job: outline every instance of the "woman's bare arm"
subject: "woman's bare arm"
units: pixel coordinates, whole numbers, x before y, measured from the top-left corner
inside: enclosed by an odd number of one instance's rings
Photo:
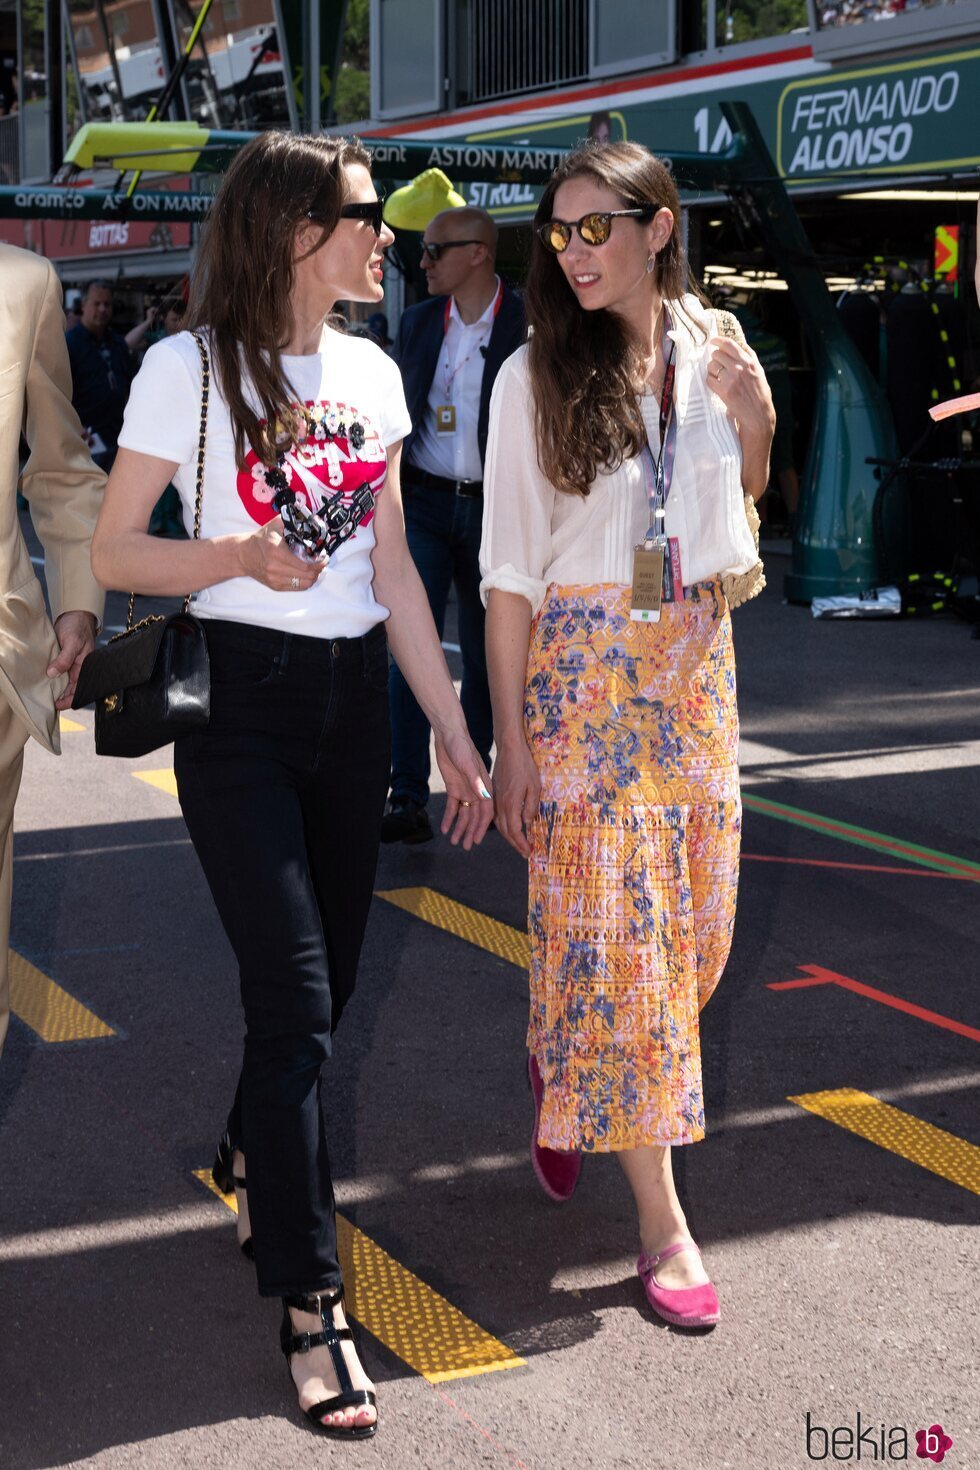
[[[154,537],[146,532],[154,505],[179,468],[178,464],[121,447],[109,478],[92,543],[92,569],[103,587],[161,596],[182,596],[239,576],[250,576],[275,590],[294,591],[312,586],[323,571],[323,564],[312,564],[295,557],[285,543],[278,518],[256,532],[185,541]]]
[[[494,719],[494,729],[497,754],[494,769],[494,789],[497,825],[502,835],[525,859],[531,853],[526,830],[538,810],[540,779],[524,735],[524,694],[530,637],[531,607],[525,596],[491,588],[488,601],[486,628],[488,671]]]

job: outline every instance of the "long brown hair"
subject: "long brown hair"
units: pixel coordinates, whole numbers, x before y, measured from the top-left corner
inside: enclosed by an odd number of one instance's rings
[[[346,170],[352,163],[370,167],[370,156],[358,140],[267,131],[252,140],[237,155],[222,182],[205,223],[188,305],[187,326],[209,329],[212,354],[233,425],[236,460],[240,468],[244,465],[246,439],[261,460],[271,464],[290,436],[282,427],[291,421],[290,404],[296,399],[283,367],[282,354],[293,327],[290,299],[294,283],[294,241],[296,229],[312,211],[323,232],[313,250],[320,249],[335,229],[347,197]],[[253,386],[260,408],[258,413],[247,403],[242,384],[246,378]]]
[[[638,386],[642,379],[643,353],[623,320],[607,308],[586,312],[577,304],[556,258],[541,242],[536,227],[552,220],[554,196],[562,182],[586,176],[616,192],[625,208],[649,205],[671,209],[674,219],[672,234],[656,256],[655,283],[663,299],[676,302],[687,288],[703,300],[699,286],[689,277],[680,232],[680,203],[675,185],[667,167],[640,144],[625,142],[609,144],[587,144],[565,156],[548,183],[537,209],[525,301],[529,326],[529,364],[535,408],[539,464],[543,474],[562,492],[586,494],[600,470],[611,471],[640,452],[647,439],[638,400]]]

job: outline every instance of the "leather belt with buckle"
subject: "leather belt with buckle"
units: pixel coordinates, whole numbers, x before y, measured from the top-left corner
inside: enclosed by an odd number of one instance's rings
[[[482,499],[483,493],[483,480],[454,479],[433,474],[409,465],[403,468],[402,477],[406,484],[414,484],[420,487],[454,494],[462,498]]]

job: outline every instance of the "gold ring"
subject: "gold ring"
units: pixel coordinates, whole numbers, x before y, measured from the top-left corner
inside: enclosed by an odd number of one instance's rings
[[[473,804],[469,801],[461,801],[460,804],[463,807],[469,808]]]

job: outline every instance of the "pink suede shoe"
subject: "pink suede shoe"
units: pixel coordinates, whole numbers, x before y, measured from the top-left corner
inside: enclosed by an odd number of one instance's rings
[[[692,1240],[669,1245],[656,1255],[641,1254],[637,1261],[637,1270],[645,1289],[648,1302],[659,1316],[672,1325],[691,1328],[712,1326],[720,1320],[720,1308],[715,1290],[711,1282],[684,1288],[668,1288],[658,1285],[655,1276],[656,1267],[681,1251],[692,1249],[700,1253],[699,1247]]]
[[[534,1123],[530,1153],[533,1170],[544,1192],[555,1202],[566,1202],[574,1193],[581,1169],[581,1154],[577,1151],[560,1151],[541,1146],[537,1143],[540,1114],[543,1096],[543,1082],[537,1062],[532,1053],[528,1056],[528,1077],[534,1104]]]

